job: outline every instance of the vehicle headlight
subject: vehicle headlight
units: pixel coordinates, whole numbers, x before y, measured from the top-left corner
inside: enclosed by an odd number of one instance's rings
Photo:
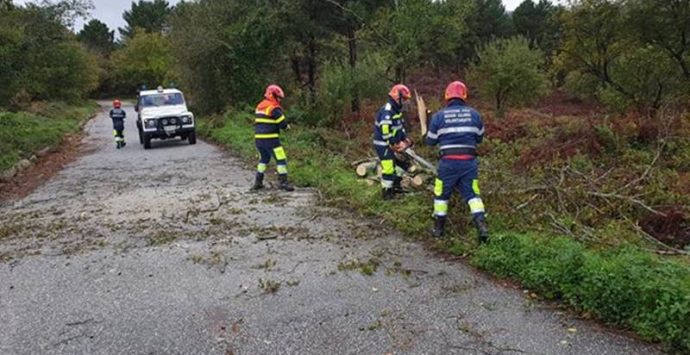
[[[182,116],[181,118],[183,123],[186,124],[192,123],[191,122],[191,116]]]
[[[154,119],[148,119],[150,120],[146,120],[146,127],[149,128],[155,128],[156,126],[156,120]]]
[[[170,120],[170,124],[174,124],[173,125],[177,124],[177,119],[175,118],[171,118]]]
[[[168,124],[168,120],[166,119],[162,119],[162,122],[161,120],[162,125],[166,125]]]

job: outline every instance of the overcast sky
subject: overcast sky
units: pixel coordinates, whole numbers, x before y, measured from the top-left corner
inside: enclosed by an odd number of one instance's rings
[[[122,13],[131,7],[131,0],[93,0],[95,8],[92,12],[92,17],[100,20],[104,22],[112,29],[116,29],[119,27],[124,27],[124,21],[122,18]],[[502,0],[508,12],[514,10],[523,0]],[[30,0],[14,0],[14,3],[21,4],[34,1]],[[84,23],[79,22],[76,27],[76,31],[80,30]],[[180,0],[168,0],[169,3],[174,4],[178,3]],[[553,2],[564,1],[558,0],[551,0]]]

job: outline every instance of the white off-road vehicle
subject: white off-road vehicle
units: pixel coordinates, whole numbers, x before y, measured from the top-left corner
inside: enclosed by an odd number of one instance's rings
[[[160,87],[156,90],[148,90],[140,91],[138,101],[134,109],[138,112],[137,126],[139,134],[140,143],[143,144],[145,149],[151,149],[151,139],[168,139],[179,137],[183,140],[187,140],[191,144],[196,144],[195,120],[193,115],[188,109],[186,105],[183,93],[176,89],[164,89]]]

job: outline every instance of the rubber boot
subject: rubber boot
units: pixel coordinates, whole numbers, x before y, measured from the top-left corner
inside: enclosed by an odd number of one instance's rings
[[[401,194],[406,192],[402,187],[401,185],[402,179],[401,177],[396,176],[393,182],[393,189],[394,193]]]
[[[445,230],[445,226],[447,218],[448,217],[442,216],[436,216],[434,217],[435,221],[434,226],[432,230],[432,236],[439,239],[443,237]]]
[[[473,219],[473,221],[477,229],[478,235],[478,240],[480,244],[484,244],[488,243],[489,239],[489,231],[484,217],[482,216],[478,216]]]
[[[383,200],[390,200],[394,199],[395,195],[395,192],[393,188],[383,188],[382,192],[382,196]]]
[[[260,190],[264,188],[263,182],[264,178],[264,174],[258,173],[257,172],[255,179],[254,185],[252,186],[251,191],[256,191]]]
[[[121,143],[122,142],[118,141],[116,143],[116,149],[121,149]]]
[[[123,149],[126,145],[126,142],[124,141],[122,141],[121,146]]]
[[[293,186],[288,182],[288,178],[287,175],[279,175],[279,188],[284,191],[290,192],[295,190]]]

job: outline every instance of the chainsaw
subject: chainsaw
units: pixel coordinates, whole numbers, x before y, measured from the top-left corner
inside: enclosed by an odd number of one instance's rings
[[[416,161],[425,168],[437,175],[437,170],[435,166],[431,163],[420,156],[410,147],[408,147],[402,151],[403,154]]]

